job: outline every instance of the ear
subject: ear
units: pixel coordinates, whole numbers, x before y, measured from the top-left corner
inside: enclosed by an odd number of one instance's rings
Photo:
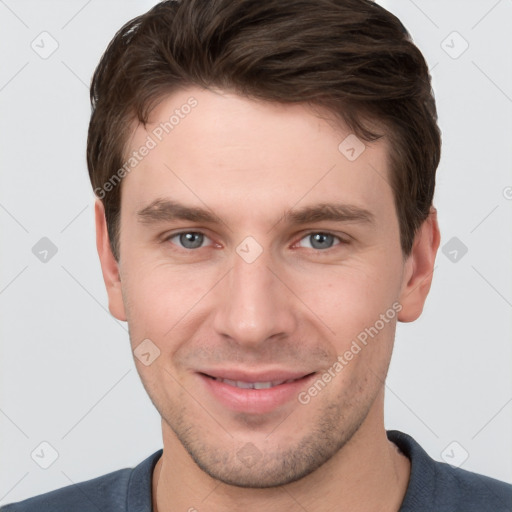
[[[435,259],[440,242],[440,235],[437,217],[437,210],[432,206],[429,215],[417,231],[414,241],[411,253],[407,259],[405,265],[402,286],[399,301],[402,306],[402,310],[398,313],[398,321],[405,322],[411,322],[417,319],[421,315],[426,298],[430,290],[433,274]]]
[[[109,310],[112,315],[119,320],[126,321],[126,316],[122,294],[121,281],[119,272],[118,263],[115,259],[111,250],[103,203],[98,199],[96,199],[95,206],[96,242],[99,257],[103,276],[109,300]]]

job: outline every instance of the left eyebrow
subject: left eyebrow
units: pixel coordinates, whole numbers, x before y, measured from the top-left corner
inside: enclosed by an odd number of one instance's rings
[[[349,222],[354,222],[374,225],[376,221],[374,214],[368,210],[355,205],[339,203],[322,203],[316,205],[304,207],[300,209],[287,211],[283,217],[284,222],[290,224],[305,224],[322,221]]]

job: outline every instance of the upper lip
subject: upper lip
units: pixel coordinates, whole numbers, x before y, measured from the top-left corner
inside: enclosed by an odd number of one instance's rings
[[[200,370],[199,372],[215,378],[226,379],[234,381],[239,381],[251,383],[256,382],[263,382],[282,381],[302,378],[312,373],[311,371],[294,371],[282,369],[277,369],[261,371],[257,371],[259,372],[229,368],[231,369],[210,369]]]

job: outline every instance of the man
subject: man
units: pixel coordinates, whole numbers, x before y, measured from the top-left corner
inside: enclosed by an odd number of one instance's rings
[[[109,45],[94,75],[91,90],[92,108],[87,154],[90,177],[96,196],[97,246],[112,315],[128,323],[132,350],[144,386],[162,418],[163,448],[138,465],[4,507],[8,511],[126,510],[131,512],[264,510],[273,511],[512,511],[512,485],[433,461],[408,434],[384,430],[384,385],[393,346],[396,322],[412,322],[420,316],[429,290],[440,236],[432,200],[440,151],[440,137],[426,62],[397,18],[368,0],[209,0],[165,1],[123,27]]]

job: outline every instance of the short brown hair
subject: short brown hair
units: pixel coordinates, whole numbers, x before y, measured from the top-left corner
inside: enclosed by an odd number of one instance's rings
[[[87,145],[87,161],[90,179],[96,194],[101,191],[113,256],[119,261],[119,228],[121,185],[110,187],[107,194],[102,188],[123,166],[123,157],[131,126],[135,120],[145,126],[152,108],[168,94],[188,86],[215,87],[250,98],[283,103],[302,103],[325,108],[343,121],[357,136],[366,141],[373,141],[384,135],[389,139],[390,178],[400,230],[401,249],[405,258],[410,254],[416,231],[429,214],[434,192],[436,171],[440,158],[441,140],[428,66],[399,19],[371,0],[170,0],[160,3],[124,25],[109,44],[93,76],[90,93],[92,109]]]

